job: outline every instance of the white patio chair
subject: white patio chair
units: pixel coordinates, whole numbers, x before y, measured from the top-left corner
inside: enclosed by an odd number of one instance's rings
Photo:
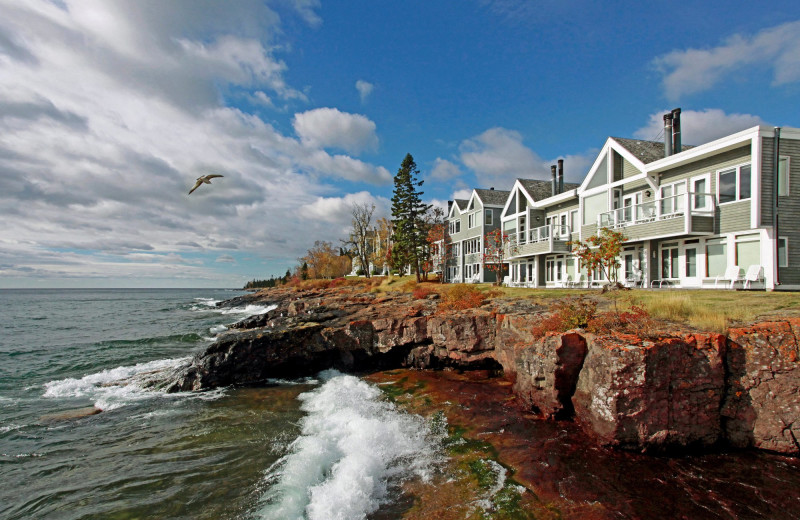
[[[752,288],[752,282],[764,282],[764,270],[762,266],[758,265],[750,265],[748,268],[744,278],[743,289]]]
[[[511,287],[511,276],[505,276],[503,279],[503,285],[507,287]]]
[[[737,265],[728,267],[723,275],[715,277],[715,288],[717,288],[720,281],[730,282],[729,288],[732,289],[735,287],[736,282],[742,281],[741,274],[741,268]]]

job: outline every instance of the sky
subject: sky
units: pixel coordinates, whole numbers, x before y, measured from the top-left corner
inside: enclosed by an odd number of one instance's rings
[[[393,1],[258,0],[0,0],[0,288],[93,287],[240,287],[248,280],[284,274],[317,239],[337,242],[347,234],[352,203],[375,203],[377,216],[389,216],[392,179],[407,152],[416,158],[426,202],[442,205],[451,198],[466,198],[473,187],[510,189],[515,178],[549,179],[549,165],[563,157],[567,181],[581,181],[608,136],[660,139],[663,112],[681,106],[684,144],[700,144],[758,124],[800,127],[800,5],[793,1],[609,2],[530,0]],[[187,195],[197,177],[211,173],[225,175]]]

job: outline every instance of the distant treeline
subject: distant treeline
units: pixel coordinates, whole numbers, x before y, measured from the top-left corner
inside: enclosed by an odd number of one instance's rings
[[[291,272],[287,269],[286,274],[282,277],[278,277],[272,276],[268,279],[259,280],[257,279],[252,280],[246,283],[243,289],[270,288],[287,283],[291,276]]]

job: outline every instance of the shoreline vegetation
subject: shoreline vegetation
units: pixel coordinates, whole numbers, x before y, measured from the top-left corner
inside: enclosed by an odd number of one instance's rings
[[[341,286],[364,286],[372,292],[383,293],[436,294],[440,297],[454,292],[465,298],[478,292],[486,298],[494,298],[506,300],[521,299],[551,307],[559,301],[586,298],[596,302],[599,310],[613,310],[617,312],[626,312],[636,307],[642,309],[652,319],[674,325],[677,330],[684,330],[688,327],[698,331],[723,333],[731,327],[750,324],[769,319],[792,317],[800,317],[800,292],[774,292],[715,289],[694,290],[690,289],[638,289],[602,292],[598,289],[535,289],[498,286],[489,283],[471,284],[442,284],[433,277],[426,281],[417,282],[415,276],[391,276],[356,277],[304,280],[292,278],[262,287],[249,283],[244,289],[259,290],[274,287],[295,287],[299,289],[319,289]],[[476,308],[482,299],[473,297]]]

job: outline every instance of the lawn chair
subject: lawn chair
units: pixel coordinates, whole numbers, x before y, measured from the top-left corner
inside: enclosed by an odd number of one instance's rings
[[[503,286],[510,287],[511,287],[511,276],[505,276],[503,279]]]
[[[758,265],[749,266],[745,275],[743,285],[743,289],[752,288],[752,282],[764,282],[764,270],[762,266]]]
[[[715,277],[715,289],[720,281],[730,282],[730,289],[734,289],[736,282],[742,281],[741,274],[741,268],[738,266],[731,266],[726,269],[724,275]]]
[[[583,284],[586,283],[586,278],[584,274],[580,273],[577,278],[572,284],[571,287],[574,288],[578,288],[583,287]]]

